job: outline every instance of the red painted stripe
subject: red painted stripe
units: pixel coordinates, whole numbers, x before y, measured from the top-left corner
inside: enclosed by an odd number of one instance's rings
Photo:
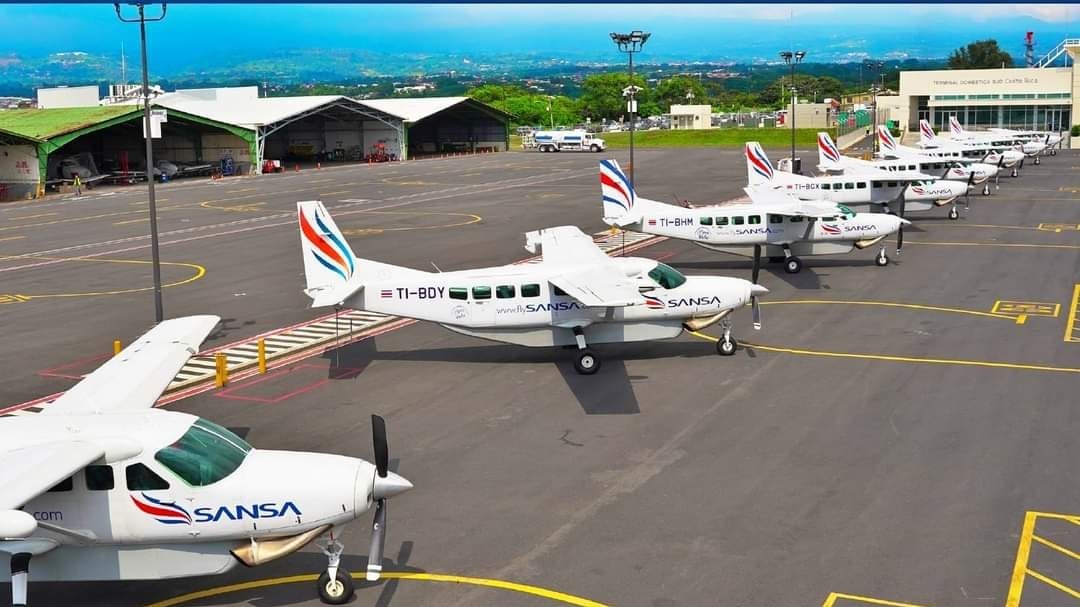
[[[600,177],[600,181],[602,185],[607,185],[616,189],[625,199],[629,200],[629,196],[621,185],[616,182],[609,176],[605,173],[601,171]]]
[[[161,508],[151,505],[142,503],[131,496],[132,501],[141,511],[154,516],[160,516],[168,518],[181,518],[188,521],[188,517],[181,513],[176,511]]]
[[[301,230],[308,241],[325,254],[344,268],[348,267],[346,263],[339,253],[330,246],[312,227],[302,212],[298,212]]]

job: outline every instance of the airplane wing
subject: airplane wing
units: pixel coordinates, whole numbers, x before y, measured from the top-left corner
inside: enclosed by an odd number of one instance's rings
[[[620,307],[644,303],[635,283],[624,275],[615,262],[596,245],[593,239],[574,226],[562,226],[526,233],[526,249],[535,254],[538,244],[542,255],[542,265],[560,270],[548,280],[554,285],[587,306],[604,307]]]
[[[0,486],[3,490],[0,494],[0,511],[19,508],[35,497],[47,491],[61,481],[105,455],[104,449],[92,443],[80,441],[54,441],[8,450],[0,450],[0,461],[7,462],[0,470]]]
[[[749,210],[777,215],[809,217],[814,218],[833,217],[843,212],[836,203],[823,200],[803,200],[779,191],[757,188],[746,187],[744,189],[750,197],[753,203]]]
[[[132,344],[91,373],[45,408],[42,414],[100,413],[110,411],[149,408],[153,405],[189,358],[197,352],[200,345],[221,319],[217,316],[201,315],[166,320],[135,340]]]

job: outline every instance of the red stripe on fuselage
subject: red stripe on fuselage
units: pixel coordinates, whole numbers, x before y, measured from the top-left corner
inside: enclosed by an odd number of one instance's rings
[[[141,511],[154,516],[160,516],[170,518],[177,518],[186,520],[189,518],[178,511],[169,510],[146,504],[141,503],[133,497],[131,497],[133,502]]]

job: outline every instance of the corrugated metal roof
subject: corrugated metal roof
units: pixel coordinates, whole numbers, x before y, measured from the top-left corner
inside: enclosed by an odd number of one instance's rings
[[[97,106],[89,107],[43,109],[25,109],[0,111],[0,129],[26,137],[43,140],[69,133],[129,114],[133,114],[139,111],[138,106]]]
[[[341,95],[258,98],[256,87],[235,87],[222,89],[199,89],[166,94],[155,99],[155,104],[226,123],[253,129],[259,127],[274,124],[336,101],[345,100],[349,103],[357,102]]]
[[[426,98],[375,99],[360,100],[360,103],[401,118],[407,122],[416,122],[468,100],[468,97],[428,97]]]

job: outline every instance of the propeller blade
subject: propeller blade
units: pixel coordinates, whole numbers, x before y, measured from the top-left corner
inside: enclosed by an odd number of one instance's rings
[[[381,498],[377,503],[377,507],[372,526],[372,532],[366,576],[367,581],[377,581],[380,577],[382,569],[382,558],[384,547],[387,522],[387,500]]]
[[[753,328],[760,331],[762,327],[762,323],[759,300],[758,297],[755,295],[751,297],[752,318]]]
[[[898,255],[901,253],[903,245],[903,236],[904,232],[902,223],[897,234],[897,248],[896,250]],[[904,220],[904,214],[906,203],[906,198],[902,192],[899,202],[899,217]]]
[[[758,284],[758,279],[760,270],[761,256],[761,245],[755,243],[754,248],[754,255],[752,275],[752,284]]]
[[[377,473],[379,477],[386,478],[388,469],[389,457],[389,452],[386,434],[385,420],[381,417],[372,413],[372,425],[374,456]]]

